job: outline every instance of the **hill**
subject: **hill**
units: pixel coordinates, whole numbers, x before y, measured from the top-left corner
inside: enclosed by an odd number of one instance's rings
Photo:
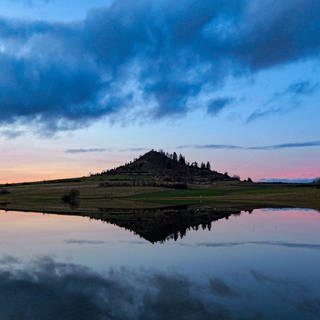
[[[186,183],[207,184],[216,181],[228,181],[237,180],[237,178],[232,178],[227,174],[223,174],[216,171],[212,170],[209,162],[206,164],[202,163],[200,168],[196,162],[191,163],[187,163],[185,159],[182,155],[178,156],[176,153],[168,154],[161,151],[156,151],[152,150],[134,160],[134,161],[114,169],[109,170],[100,174],[103,176],[118,176],[119,178],[124,177],[142,177],[151,178],[159,181],[175,183],[175,182]]]

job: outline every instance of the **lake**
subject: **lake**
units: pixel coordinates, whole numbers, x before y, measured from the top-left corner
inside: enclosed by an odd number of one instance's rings
[[[15,319],[91,319],[246,319],[320,319],[320,213],[312,210],[298,209],[256,209],[251,211],[208,214],[208,212],[197,212],[196,219],[186,211],[182,211],[183,222],[179,221],[177,209],[172,219],[170,212],[152,214],[143,212],[139,221],[131,214],[129,223],[116,217],[103,221],[85,217],[48,214],[0,211],[0,320]]]

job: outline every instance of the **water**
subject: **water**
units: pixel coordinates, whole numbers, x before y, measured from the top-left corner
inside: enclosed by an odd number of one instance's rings
[[[182,210],[183,223],[177,219],[178,212],[139,213],[140,219],[133,219],[134,214],[127,212],[124,220],[110,216],[101,221],[84,217],[15,212],[0,212],[0,319],[78,319],[242,319],[320,319],[320,213],[312,210],[290,210],[258,209],[251,212],[227,212],[212,215],[205,212],[188,213]]]

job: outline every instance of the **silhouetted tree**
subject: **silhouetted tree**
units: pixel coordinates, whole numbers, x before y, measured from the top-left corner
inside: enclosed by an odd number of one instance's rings
[[[199,167],[203,170],[206,169],[206,166],[204,162],[201,162],[201,166]]]
[[[206,165],[206,169],[210,171],[211,171],[211,166],[209,160]]]
[[[181,153],[179,156],[179,163],[183,165],[185,165],[186,164],[184,156],[183,157]]]
[[[320,177],[316,178],[313,182],[315,186],[316,185],[319,190],[320,186]]]
[[[178,161],[178,157],[176,152],[174,152],[172,156],[172,158],[174,161]]]
[[[198,163],[196,162],[194,162],[190,165],[197,168],[198,168]]]

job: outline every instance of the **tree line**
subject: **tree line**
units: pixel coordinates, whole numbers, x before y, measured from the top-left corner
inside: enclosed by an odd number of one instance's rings
[[[207,163],[202,162],[199,165],[196,161],[191,163],[186,161],[185,157],[181,154],[178,155],[176,152],[170,153],[166,152],[161,149],[158,152],[165,156],[182,165],[185,165],[193,167],[211,171],[211,165],[209,161],[205,162]]]

